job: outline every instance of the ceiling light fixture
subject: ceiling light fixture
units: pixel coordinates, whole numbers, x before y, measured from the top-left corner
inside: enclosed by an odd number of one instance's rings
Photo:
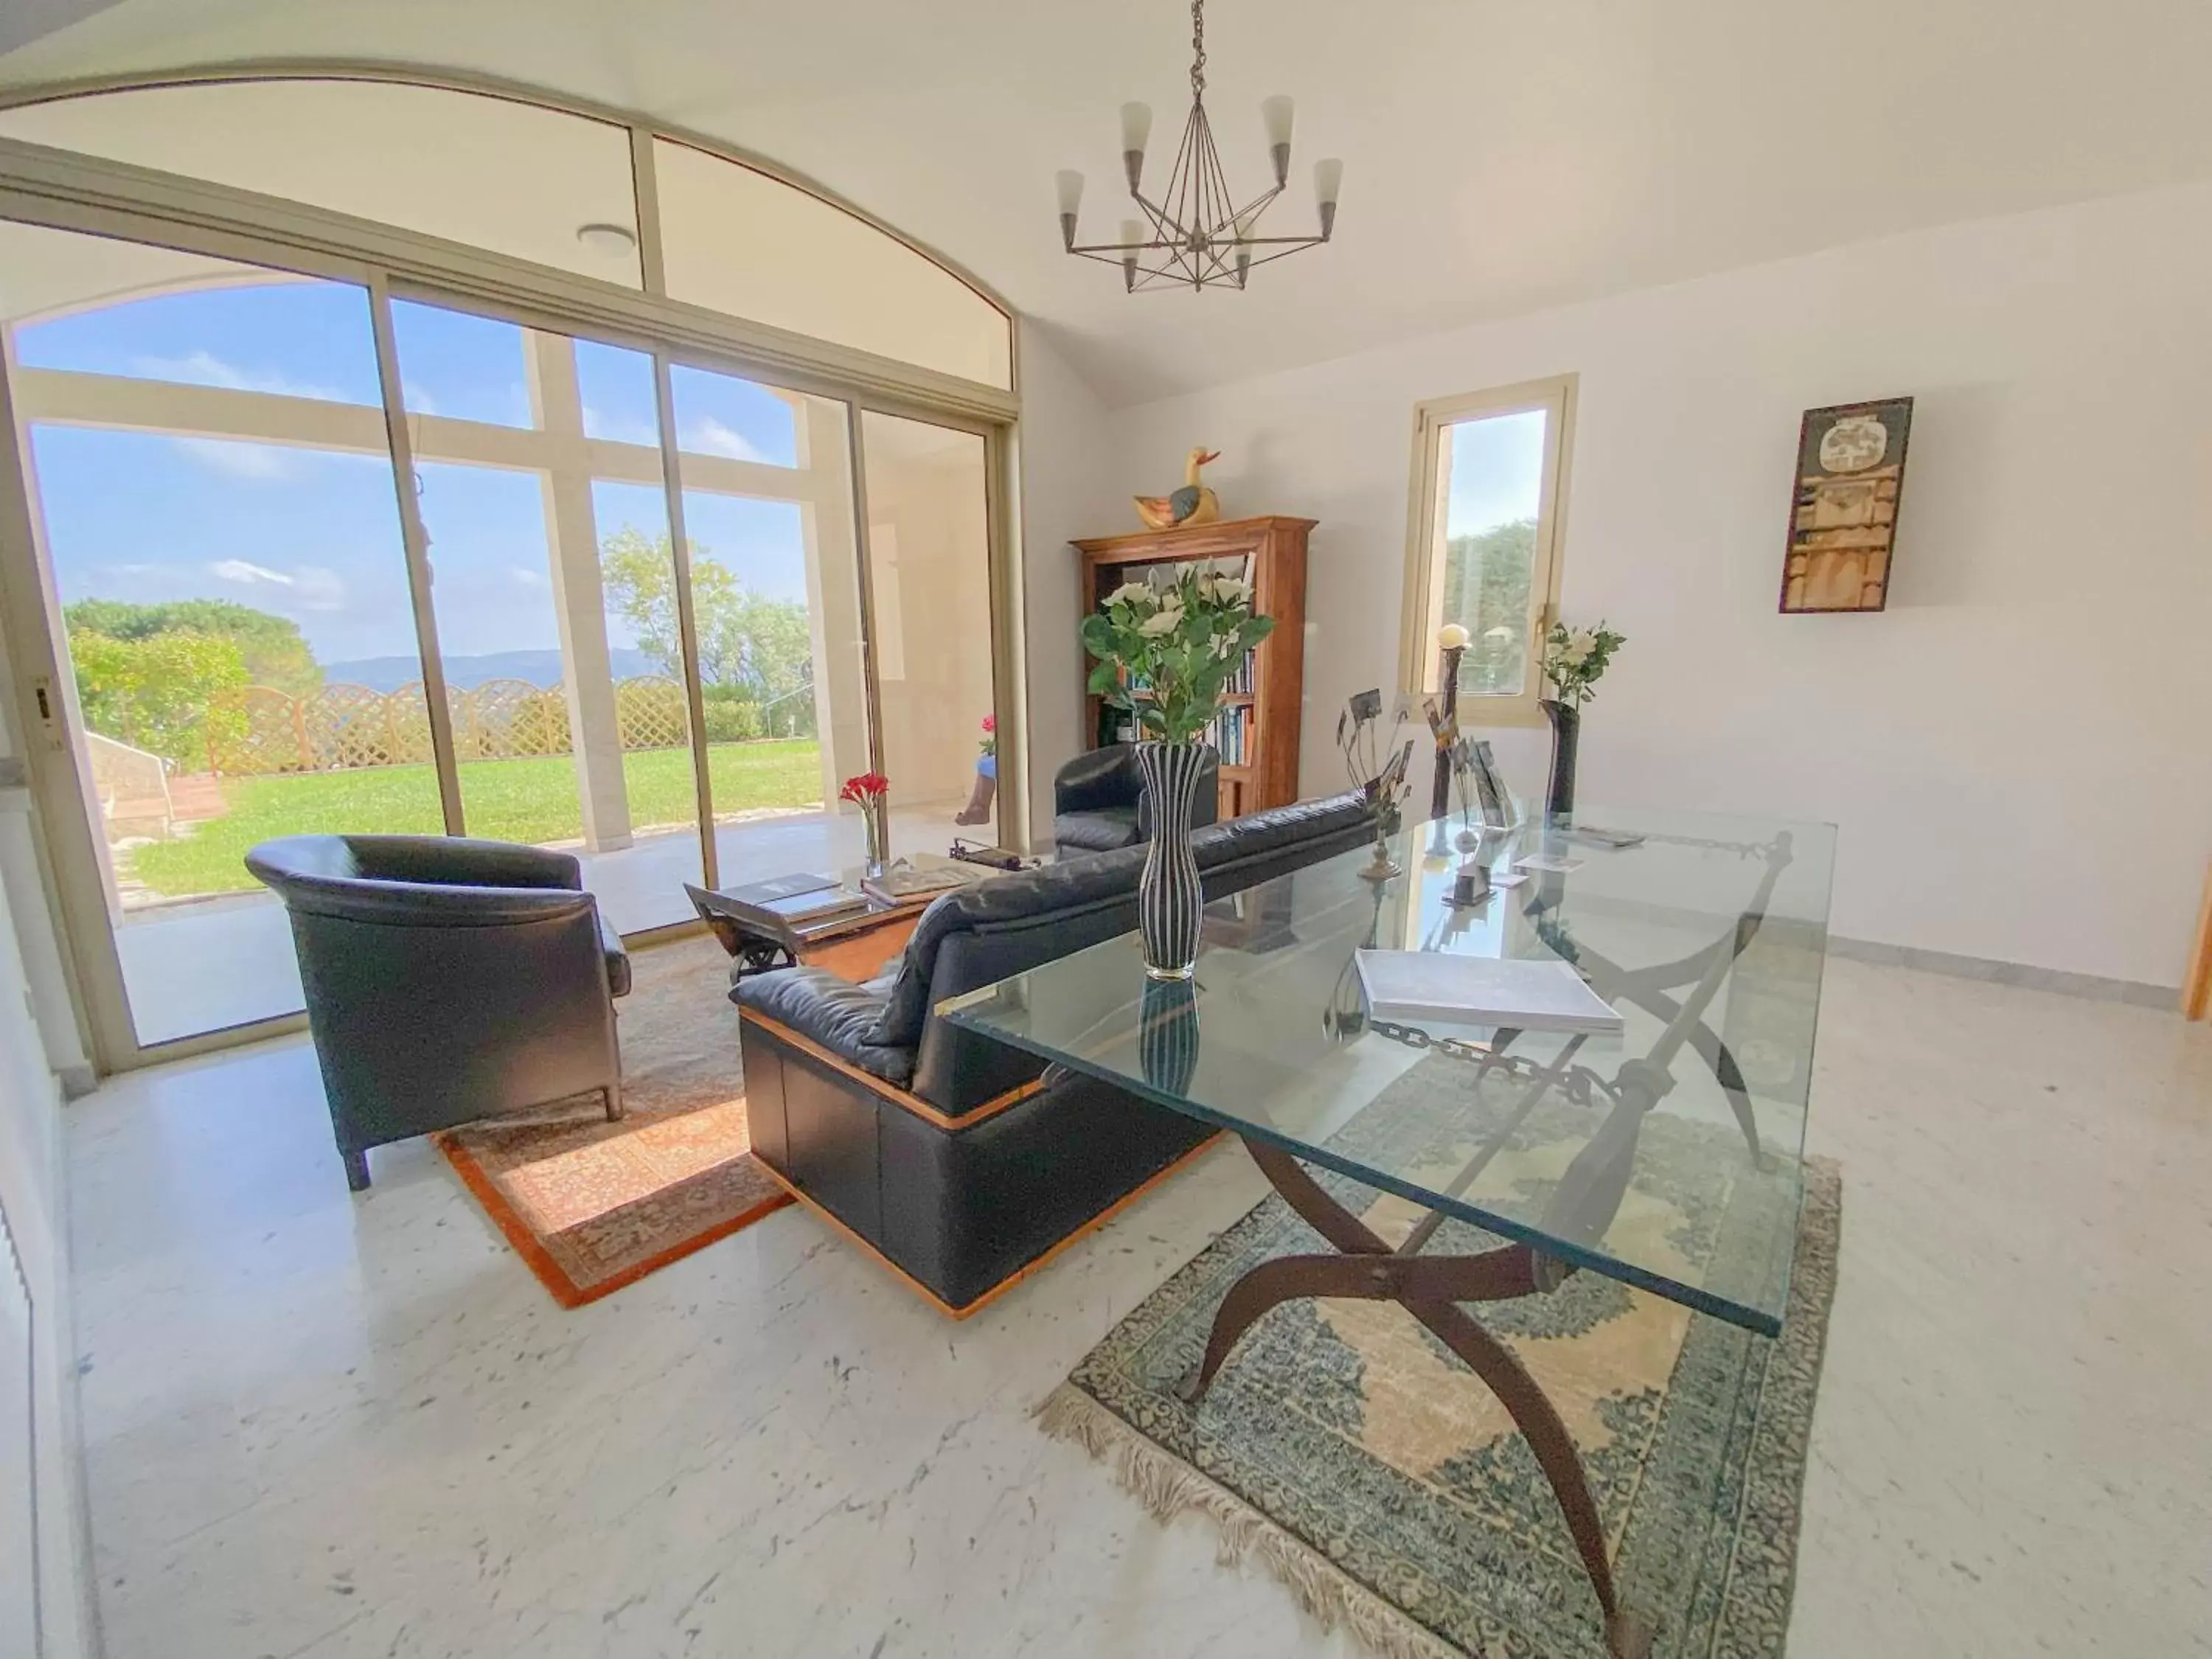
[[[577,241],[592,252],[609,258],[627,257],[636,246],[636,236],[627,226],[609,222],[591,222],[579,227],[575,234]]]
[[[1242,290],[1252,267],[1331,240],[1342,170],[1340,161],[1323,160],[1314,169],[1320,233],[1305,236],[1261,236],[1255,234],[1260,217],[1287,186],[1293,107],[1289,97],[1272,96],[1261,104],[1274,179],[1273,186],[1242,208],[1234,204],[1203,103],[1206,58],[1203,35],[1203,0],[1193,0],[1192,105],[1165,187],[1158,203],[1144,195],[1140,182],[1152,118],[1150,107],[1137,102],[1122,106],[1122,155],[1129,192],[1146,220],[1125,220],[1116,242],[1084,245],[1077,241],[1077,218],[1084,183],[1081,173],[1066,170],[1058,175],[1060,222],[1066,252],[1121,266],[1128,291],[1167,287],[1205,288],[1231,283]]]

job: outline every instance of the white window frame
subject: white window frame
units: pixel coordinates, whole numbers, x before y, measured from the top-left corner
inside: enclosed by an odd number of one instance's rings
[[[1541,726],[1540,660],[1542,638],[1557,617],[1562,573],[1565,508],[1579,376],[1572,373],[1467,394],[1425,400],[1415,406],[1399,684],[1425,692],[1439,690],[1440,653],[1437,647],[1447,551],[1445,506],[1449,497],[1449,458],[1443,439],[1448,428],[1462,422],[1540,410],[1547,415],[1528,627],[1528,684],[1517,694],[1460,694],[1459,717],[1462,726]]]

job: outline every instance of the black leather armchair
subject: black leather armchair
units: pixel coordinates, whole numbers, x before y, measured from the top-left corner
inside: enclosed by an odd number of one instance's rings
[[[337,1147],[354,1191],[369,1186],[366,1149],[514,1109],[597,1091],[611,1119],[623,1115],[613,1000],[629,990],[629,964],[618,937],[600,915],[574,856],[533,848],[448,836],[301,836],[261,843],[246,855],[247,868],[285,902]]]
[[[856,984],[821,968],[799,967],[744,976],[734,982],[753,1151],[792,1192],[836,1219],[955,1316],[964,1314],[1212,1136],[1211,1127],[937,1017],[939,1002],[1133,929],[1145,848],[1134,847],[979,881],[939,898],[921,917],[898,964],[874,981]],[[1197,830],[1191,842],[1211,899],[1367,844],[1373,834],[1370,805],[1357,793],[1264,811]]]
[[[1077,756],[1060,768],[1054,779],[1054,843],[1059,854],[1105,852],[1149,842],[1152,829],[1150,807],[1137,762],[1135,744],[1113,744]],[[1218,820],[1218,756],[1209,748],[1196,798],[1193,826],[1210,825]]]

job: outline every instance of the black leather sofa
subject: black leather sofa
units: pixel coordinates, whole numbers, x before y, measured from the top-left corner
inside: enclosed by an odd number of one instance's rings
[[[831,1218],[955,1316],[963,1315],[1206,1139],[1207,1126],[935,1017],[939,1002],[1133,929],[1142,846],[983,880],[938,899],[924,915],[896,968],[863,985],[808,966],[747,976],[735,982],[749,1115],[756,1154],[799,1198]],[[1211,899],[1362,845],[1371,837],[1370,808],[1356,793],[1275,809],[1197,830],[1192,842]]]
[[[245,862],[286,904],[337,1145],[353,1190],[369,1186],[366,1149],[507,1111],[593,1092],[603,1094],[610,1119],[623,1115],[613,999],[629,992],[631,969],[619,937],[599,914],[574,856],[528,847],[449,836],[319,836],[285,837],[254,847]]]
[[[1150,841],[1152,834],[1151,813],[1133,744],[1114,744],[1079,755],[1060,768],[1054,778],[1054,844],[1059,854],[1108,852]],[[1209,749],[1197,791],[1194,826],[1213,824],[1218,818],[1218,757]]]

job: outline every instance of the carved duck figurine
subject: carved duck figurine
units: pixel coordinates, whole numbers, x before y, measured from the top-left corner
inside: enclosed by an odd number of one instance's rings
[[[1213,490],[1200,484],[1201,467],[1220,458],[1218,452],[1210,452],[1203,445],[1192,447],[1187,459],[1185,485],[1167,497],[1133,497],[1141,522],[1149,529],[1165,530],[1186,525],[1201,525],[1219,520],[1219,504]]]

